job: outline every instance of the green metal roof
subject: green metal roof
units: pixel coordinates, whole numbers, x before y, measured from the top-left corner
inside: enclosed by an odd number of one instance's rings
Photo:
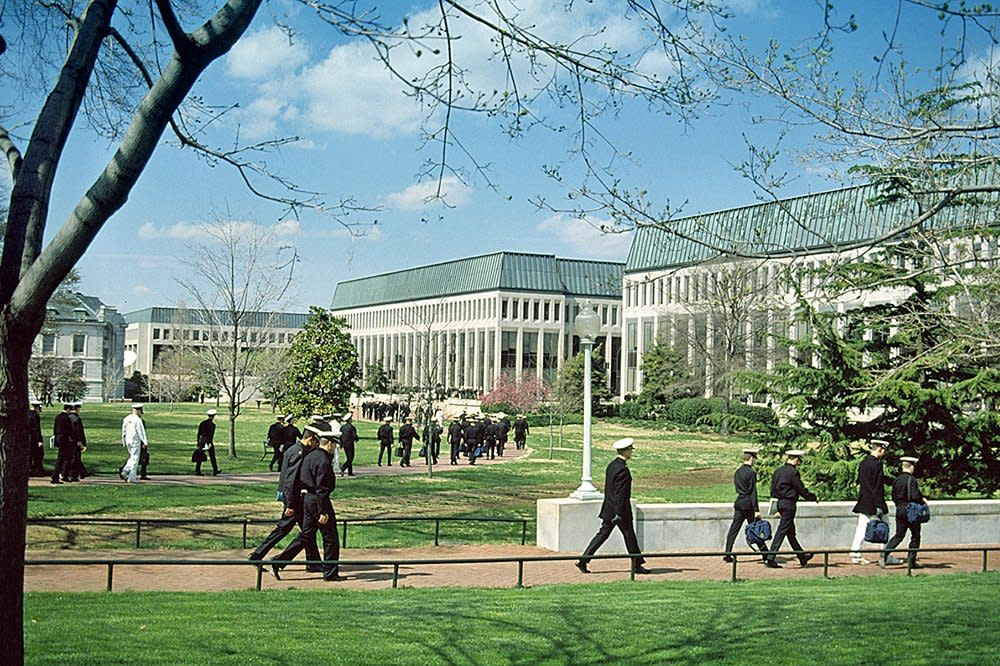
[[[623,263],[558,258],[553,255],[506,252],[498,252],[340,282],[336,288],[331,306],[333,310],[442,297],[487,291],[519,291],[613,298],[620,298]]]
[[[151,307],[128,313],[124,315],[127,323],[191,324],[204,325],[212,325],[218,322],[224,325],[228,325],[230,321],[229,313],[217,309],[213,317],[209,317],[207,312],[199,309],[184,309],[169,307]],[[303,328],[309,315],[302,313],[282,313],[254,312],[247,314],[247,318],[243,325],[255,327],[298,329]]]
[[[873,203],[879,193],[877,185],[864,185],[687,217],[671,221],[663,227],[642,226],[637,230],[626,262],[625,273],[691,265],[725,255],[776,256],[837,250],[837,246],[880,238],[918,215],[918,203],[910,198],[889,203]],[[998,224],[995,206],[957,205],[945,209],[931,219],[934,228],[946,229]]]

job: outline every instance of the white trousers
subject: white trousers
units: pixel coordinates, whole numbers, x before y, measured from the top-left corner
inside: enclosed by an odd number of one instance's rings
[[[122,471],[123,475],[127,475],[127,481],[131,483],[137,482],[137,472],[140,452],[142,443],[136,442],[125,445],[130,455],[124,466]]]
[[[852,559],[856,559],[861,558],[863,554],[857,551],[863,548],[865,533],[869,520],[875,517],[875,514],[870,515],[862,514],[858,514],[858,521],[854,537],[852,542],[850,555]]]

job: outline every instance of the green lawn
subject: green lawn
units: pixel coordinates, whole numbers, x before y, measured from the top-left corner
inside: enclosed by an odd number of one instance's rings
[[[657,665],[662,664],[840,664],[883,663],[973,665],[995,664],[1000,645],[1000,573],[939,576],[743,582],[650,582],[555,586],[516,590],[427,590],[231,592],[219,594],[173,593],[33,593],[25,596],[26,651],[28,664],[467,664]]]

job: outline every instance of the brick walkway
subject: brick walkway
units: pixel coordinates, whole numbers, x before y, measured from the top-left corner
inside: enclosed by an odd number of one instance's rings
[[[181,566],[116,564],[114,568],[114,590],[224,591],[255,588],[257,570],[248,563],[239,566],[187,565]],[[476,564],[416,564],[399,566],[398,586],[413,588],[440,587],[515,587],[519,566],[514,562]],[[347,549],[341,552],[341,560],[399,560],[531,557],[550,557],[556,554],[530,546],[500,546],[496,545],[446,546],[403,549]],[[375,589],[392,587],[393,566],[389,564],[343,565],[344,582],[325,583],[318,574],[305,572],[303,567],[294,564],[283,571],[281,581],[264,572],[262,589]],[[525,562],[523,572],[524,586],[622,581],[628,579],[628,564],[623,560],[593,560],[590,575],[580,574],[570,561]],[[65,566],[26,566],[24,591],[104,591],[108,567],[103,565]],[[649,558],[647,564],[653,574],[637,576],[637,580],[729,580],[732,567],[716,557],[683,556],[669,559]],[[53,552],[29,551],[27,559],[98,559],[102,557],[137,559],[245,560],[247,551],[144,551],[117,550],[76,552],[65,550]],[[920,560],[924,568],[913,571],[916,576],[981,571],[982,552],[922,553]],[[789,556],[780,570],[766,569],[756,561],[740,562],[737,576],[743,580],[823,577],[822,557],[802,568]],[[898,566],[881,569],[876,565],[852,565],[845,555],[831,555],[829,576],[906,576],[906,567]],[[1000,570],[1000,553],[992,552],[989,562],[990,571]]]

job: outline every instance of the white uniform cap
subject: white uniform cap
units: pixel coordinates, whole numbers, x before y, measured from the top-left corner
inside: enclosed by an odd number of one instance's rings
[[[318,435],[323,439],[327,439],[327,440],[341,437],[341,429],[339,425],[334,423],[330,425],[328,430],[322,431]]]
[[[351,412],[345,412],[342,417],[342,420],[351,420],[353,416]]]
[[[311,417],[311,421],[314,423],[320,423],[324,421],[325,420],[323,416],[315,414],[314,413]]]
[[[208,411],[207,409],[206,415],[211,416],[213,416],[217,414],[217,410],[213,409],[209,409]]]
[[[29,404],[38,406],[42,405],[42,402],[36,399],[29,402],[31,403]]]
[[[903,462],[908,462],[914,464],[918,462],[918,457],[904,456],[899,459]]]
[[[624,438],[613,442],[612,447],[616,450],[621,450],[633,447],[634,442],[634,438]]]
[[[889,447],[889,443],[887,440],[879,439],[871,439],[870,442],[870,448],[874,449],[878,447],[887,448]]]
[[[383,420],[384,422],[389,423],[392,421],[392,417],[391,416],[387,416],[383,418]]]
[[[794,449],[785,451],[785,455],[791,457],[802,457],[806,454],[805,450]]]
[[[744,455],[755,455],[755,456],[759,453],[759,449],[755,448],[745,448],[741,450]]]
[[[312,435],[317,436],[322,436],[323,432],[317,426],[309,425],[304,427],[303,431]]]
[[[131,406],[132,409],[143,409],[144,405],[141,403],[133,403]]]

